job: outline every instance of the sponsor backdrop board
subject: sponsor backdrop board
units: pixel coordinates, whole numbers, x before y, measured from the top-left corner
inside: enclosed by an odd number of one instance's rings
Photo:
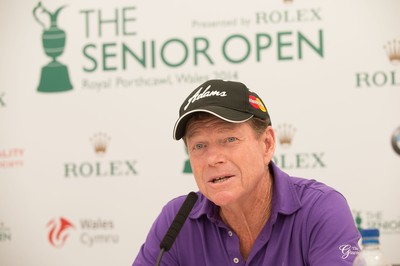
[[[100,1],[86,0],[28,1],[17,0],[0,3],[1,50],[0,124],[0,265],[130,265],[144,240],[148,230],[164,204],[174,197],[197,190],[183,143],[172,140],[173,125],[178,115],[178,108],[188,93],[205,80],[215,78],[242,81],[263,97],[278,135],[275,162],[290,174],[317,179],[340,190],[347,198],[359,227],[377,227],[381,230],[383,250],[392,263],[399,263],[400,225],[400,104],[400,15],[400,2],[396,0],[372,1],[326,1],[284,0],[241,2],[221,1]]]

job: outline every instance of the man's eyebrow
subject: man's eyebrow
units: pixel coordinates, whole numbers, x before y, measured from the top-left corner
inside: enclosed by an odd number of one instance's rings
[[[195,130],[193,131],[189,134],[186,135],[186,139],[189,139],[195,136],[197,136],[195,135],[199,133],[198,130]]]

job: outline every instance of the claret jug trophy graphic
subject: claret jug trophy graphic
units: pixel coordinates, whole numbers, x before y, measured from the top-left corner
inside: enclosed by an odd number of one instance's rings
[[[66,40],[66,34],[62,29],[58,28],[57,19],[60,12],[65,6],[58,8],[55,12],[51,13],[39,2],[33,10],[33,15],[36,21],[43,27],[42,42],[46,55],[50,57],[53,60],[41,69],[40,83],[38,87],[38,91],[43,92],[59,92],[71,90],[73,88],[69,78],[68,69],[66,66],[56,60],[64,51]],[[50,26],[46,29],[46,24],[42,21],[43,17],[39,17],[39,13],[47,14],[50,20]]]

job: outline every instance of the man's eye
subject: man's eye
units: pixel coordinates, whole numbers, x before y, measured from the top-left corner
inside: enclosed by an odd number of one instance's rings
[[[194,146],[194,150],[198,150],[203,148],[204,146],[204,144],[195,144]]]
[[[238,139],[235,137],[229,137],[228,139],[227,137],[227,142],[234,142]]]

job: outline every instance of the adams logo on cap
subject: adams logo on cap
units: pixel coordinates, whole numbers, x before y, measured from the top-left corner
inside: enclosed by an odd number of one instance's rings
[[[260,97],[254,92],[250,91],[245,84],[236,81],[216,80],[208,80],[193,90],[182,104],[179,110],[179,117],[175,124],[173,133],[174,139],[178,140],[184,136],[187,123],[195,112],[205,112],[231,123],[242,123],[247,121],[253,117],[256,117],[270,122],[268,111]]]
[[[202,92],[200,91],[204,88],[203,87],[199,87],[201,88],[190,98],[189,98],[187,103],[185,107],[184,106],[184,110],[186,110],[190,104],[194,102],[203,98],[214,96],[218,96],[223,97],[227,96],[227,95],[226,91],[219,91],[217,90],[209,91],[211,85],[207,85],[209,86]]]
[[[267,111],[265,107],[259,98],[256,97],[252,95],[250,95],[249,98],[249,102],[251,105],[252,106],[256,109],[258,109],[262,111],[262,112],[266,112]]]

